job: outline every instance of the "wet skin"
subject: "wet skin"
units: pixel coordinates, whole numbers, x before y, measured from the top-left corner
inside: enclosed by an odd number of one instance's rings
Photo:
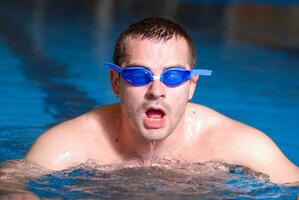
[[[295,182],[299,180],[299,169],[287,159],[270,138],[260,131],[241,123],[228,118],[206,107],[188,102],[192,97],[199,77],[194,77],[178,87],[172,88],[166,86],[157,79],[146,86],[134,87],[118,76],[117,72],[111,71],[110,75],[113,91],[120,99],[120,103],[97,108],[81,116],[58,125],[49,130],[38,139],[26,155],[25,159],[52,170],[60,170],[92,160],[100,164],[118,164],[130,162],[134,160],[148,160],[150,151],[150,144],[155,141],[153,157],[157,159],[169,159],[182,160],[188,162],[203,162],[211,160],[216,160],[232,164],[244,165],[258,171],[268,174],[272,182],[279,183]],[[164,69],[173,66],[183,66],[190,70],[187,44],[183,38],[174,38],[167,41],[162,41],[131,39],[127,39],[127,57],[121,67],[132,65],[142,65],[150,69],[154,75],[160,75]]]

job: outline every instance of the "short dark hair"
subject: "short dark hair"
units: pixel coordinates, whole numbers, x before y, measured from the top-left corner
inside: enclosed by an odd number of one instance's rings
[[[196,52],[194,43],[189,35],[181,26],[174,22],[168,19],[164,18],[156,17],[146,18],[142,20],[132,24],[120,34],[116,42],[114,52],[113,59],[115,64],[121,66],[126,58],[126,38],[139,39],[151,39],[160,41],[166,41],[174,37],[181,37],[185,39],[189,48],[189,63],[192,68],[196,64]]]

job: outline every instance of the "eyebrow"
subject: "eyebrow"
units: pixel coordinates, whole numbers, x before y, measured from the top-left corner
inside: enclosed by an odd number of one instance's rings
[[[186,69],[186,67],[182,65],[173,65],[165,67],[165,69],[174,68],[179,68]]]
[[[134,67],[141,67],[145,68],[150,71],[151,71],[149,68],[149,67],[143,65],[137,64],[133,64],[135,63],[131,64],[130,64],[126,66],[124,66],[124,70],[125,68]]]

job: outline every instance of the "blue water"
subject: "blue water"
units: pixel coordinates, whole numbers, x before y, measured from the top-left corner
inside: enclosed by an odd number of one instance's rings
[[[195,1],[179,1],[182,9],[175,12],[168,12],[145,0],[146,10],[134,1],[124,1],[116,5],[108,1],[77,1],[73,3],[46,1],[1,1],[0,6],[0,156],[0,162],[12,159],[21,159],[37,137],[50,127],[62,121],[83,113],[95,107],[117,102],[109,85],[108,71],[103,66],[104,61],[111,61],[114,42],[119,32],[131,22],[153,13],[174,18],[186,27],[196,42],[198,55],[198,66],[214,70],[213,77],[200,79],[192,102],[208,106],[230,117],[260,129],[272,138],[291,161],[299,166],[299,141],[298,137],[299,131],[298,115],[299,111],[299,47],[283,48],[273,48],[249,42],[228,39],[224,32],[225,24],[223,16],[227,5],[224,1],[219,4],[207,0],[203,6]],[[167,182],[169,172],[159,168],[133,169],[126,174],[117,170],[113,180],[113,174],[82,167],[71,170],[45,176],[27,183],[28,190],[42,197],[62,197],[66,199],[81,198],[119,198],[123,197],[142,198],[151,198],[150,193],[154,191],[162,194],[167,187],[168,195],[160,197],[179,199],[186,198],[192,199],[202,197],[217,199],[230,198],[248,199],[256,196],[262,199],[276,198],[294,199],[295,194],[299,192],[298,188],[279,186],[251,178],[246,179],[246,173],[229,172],[229,178],[221,182],[210,180],[211,185],[207,188],[201,189],[202,180],[196,177],[185,184],[191,184],[182,193],[169,190],[172,184],[182,181],[177,173],[173,182]],[[126,196],[134,186],[123,187],[127,180],[134,180],[144,172],[144,178],[150,182],[148,187],[139,188],[146,183],[141,181],[137,188],[144,192],[145,196]],[[189,5],[202,10],[188,12]],[[162,170],[166,177],[159,178]],[[208,190],[209,195],[205,196],[202,192]],[[188,193],[191,187],[196,191]],[[90,185],[99,185],[91,188]]]

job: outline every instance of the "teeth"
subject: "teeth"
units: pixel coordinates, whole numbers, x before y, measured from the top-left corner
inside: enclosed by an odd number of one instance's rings
[[[162,119],[160,118],[153,118],[149,117],[149,120],[152,121],[160,121]]]
[[[161,116],[148,116],[149,118],[154,119],[161,119],[163,117]]]
[[[150,110],[146,112],[146,114],[149,118],[154,119],[161,119],[164,115],[162,111],[158,110]]]

